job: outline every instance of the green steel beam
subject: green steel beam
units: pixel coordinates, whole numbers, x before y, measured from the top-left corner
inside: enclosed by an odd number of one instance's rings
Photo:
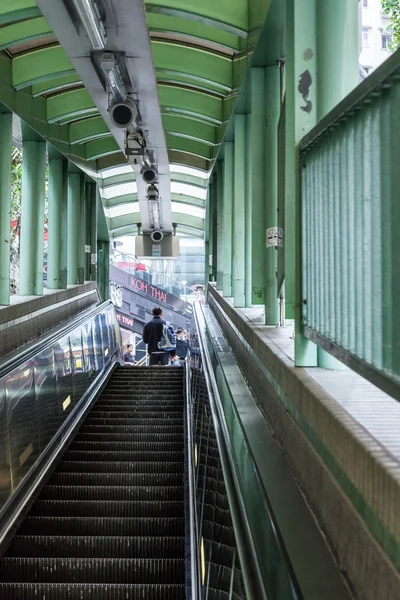
[[[73,123],[69,126],[70,142],[72,144],[81,144],[85,142],[103,138],[111,135],[110,131],[101,116],[97,116],[82,120]]]
[[[138,203],[138,195],[139,194],[135,193],[117,196],[112,198],[103,198],[103,205],[107,208],[109,208],[126,204]],[[183,194],[171,193],[171,199],[172,201],[188,205],[204,208],[205,204],[205,200]]]
[[[15,57],[12,62],[13,76],[13,87],[17,90],[33,85],[33,84],[48,80],[61,75],[72,75],[76,74],[72,64],[61,46],[50,46],[29,52]]]
[[[76,86],[83,85],[78,75],[74,74],[75,75],[66,75],[52,78],[52,79],[32,85],[31,92],[32,90],[32,96],[35,97],[48,94],[53,94],[62,90],[66,91],[72,86]]]
[[[217,143],[216,136],[216,127],[213,125],[201,122],[195,119],[182,116],[178,116],[169,114],[163,114],[162,117],[164,132],[172,134],[192,140],[214,145]]]
[[[110,232],[110,236],[114,239],[126,235],[137,236],[137,224],[132,222],[132,224],[116,229]],[[190,237],[194,237],[202,239],[205,237],[203,231],[179,224],[177,229],[178,233],[182,233]]]
[[[152,13],[148,13],[147,18],[148,27],[150,32],[161,32],[167,37],[171,37],[180,34],[201,44],[212,43],[220,47],[224,50],[228,50],[235,52],[240,51],[240,39],[237,35],[223,31],[219,28],[213,27],[194,21],[161,14]]]
[[[12,142],[12,113],[8,112],[1,112],[0,115],[0,237],[0,305],[9,305],[10,301],[10,223],[11,201],[11,177],[12,169],[11,164]]]
[[[204,143],[172,135],[168,132],[165,137],[168,149],[183,152],[186,154],[191,154],[210,161],[213,157],[213,151],[211,146]]]
[[[163,112],[179,114],[200,119],[201,120],[216,125],[222,124],[222,100],[212,95],[183,88],[185,87],[165,85],[158,83],[158,89],[160,105]]]
[[[245,39],[247,37],[248,23],[248,10],[247,3],[240,0],[220,0],[218,3],[213,0],[203,0],[203,3],[197,3],[198,11],[188,9],[188,4],[187,0],[175,0],[172,8],[170,0],[146,0],[146,12],[151,13],[160,14],[192,21],[203,24]]]
[[[41,16],[41,12],[33,0],[13,0],[8,2],[3,0],[0,4],[0,26],[7,25],[7,24],[30,19]]]
[[[20,253],[19,294],[24,296],[29,295],[41,295],[43,291],[43,261],[44,239],[44,220],[46,143],[42,141],[32,141],[27,134],[23,142],[22,181]]]
[[[44,38],[52,35],[52,31],[46,21],[43,17],[37,17],[0,28],[0,50],[14,46],[24,42],[32,41],[39,38]]]
[[[86,89],[78,89],[53,96],[47,99],[47,116],[49,123],[56,123],[71,118],[75,118],[81,115],[92,115],[95,111],[98,115],[98,111],[92,99]]]
[[[244,238],[245,264],[244,268],[245,284],[245,307],[252,307],[252,181],[251,177],[252,161],[253,152],[252,151],[251,124],[251,113],[246,113],[246,147],[245,170],[246,187],[245,188],[245,217]]]
[[[235,307],[245,307],[245,203],[246,183],[245,178],[246,126],[246,116],[242,114],[236,114],[234,118],[235,122],[234,157],[234,201],[233,224],[232,265],[232,293]]]
[[[190,215],[178,212],[172,212],[172,221],[183,225],[204,231],[204,219]],[[110,227],[110,231],[129,225],[140,222],[141,218],[140,213],[135,213],[133,214],[123,215],[109,219]]]
[[[211,165],[210,161],[201,157],[172,149],[168,149],[168,155],[170,164],[173,163],[177,165],[181,165],[194,168],[205,172],[206,173],[210,172]]]
[[[217,264],[217,275],[216,279],[217,285],[217,289],[222,291],[223,287],[223,229],[224,231],[223,222],[223,165],[220,159],[216,164],[216,178],[217,186],[216,191],[217,213],[217,238],[216,242]]]
[[[119,146],[113,137],[108,136],[104,138],[89,142],[85,144],[86,150],[86,160],[95,160],[108,155],[120,153],[120,148]]]
[[[48,168],[49,166],[48,183],[48,242],[47,265],[47,287],[50,289],[59,289],[61,286],[61,231],[62,221],[61,217],[63,197],[63,165],[64,161],[60,158],[53,159],[49,157]]]
[[[202,178],[191,175],[180,173],[175,172],[171,171],[170,176],[171,182],[183,183],[204,189],[207,185],[207,180]],[[110,177],[98,180],[98,184],[101,188],[105,189],[109,187],[123,183],[127,183],[136,180],[133,170],[131,173],[126,173],[119,175],[110,176]]]
[[[232,238],[233,212],[233,142],[224,142],[223,185],[223,206],[222,210],[223,218],[222,243],[223,245],[222,251],[223,271],[223,293],[225,297],[230,297],[232,293],[232,246],[233,242]]]
[[[194,91],[207,94],[210,93],[219,98],[223,99],[225,95],[221,88],[209,82],[199,81],[194,77],[170,71],[157,69],[156,74],[157,82],[166,85],[174,85],[183,87],[186,89],[191,89]],[[230,93],[232,91],[228,89],[226,93]]]

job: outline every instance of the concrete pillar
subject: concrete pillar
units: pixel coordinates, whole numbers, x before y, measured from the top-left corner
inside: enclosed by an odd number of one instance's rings
[[[217,289],[222,291],[223,287],[223,245],[222,241],[223,223],[223,176],[222,161],[218,160],[215,166],[217,175],[216,181],[217,211],[217,238],[216,242],[217,262]]]
[[[12,113],[1,113],[0,116],[0,305],[9,305],[10,301],[10,223],[11,201],[11,178],[12,168],[11,164],[12,146]]]
[[[337,0],[333,3],[329,2],[317,2],[317,9],[317,116],[319,121],[359,84],[359,42],[358,38],[359,22],[359,9],[357,0]],[[346,366],[318,346],[318,366],[335,370],[345,370]]]
[[[81,178],[80,174],[71,172],[68,176],[68,249],[67,262],[68,276],[67,278],[68,284],[78,284],[78,276],[79,256],[78,252],[80,239],[80,228],[79,224],[80,216],[80,210]]]
[[[278,66],[265,68],[266,96],[266,154],[265,177],[265,230],[278,227],[277,203],[278,193],[278,126],[280,114],[280,75]],[[277,251],[275,246],[265,246],[265,316],[267,325],[277,325],[279,321],[279,311],[277,285]]]
[[[245,283],[244,279],[245,265],[245,193],[246,189],[245,172],[245,137],[246,115],[242,114],[234,114],[234,203],[233,226],[232,267],[232,281],[234,304],[235,307],[245,307]]]
[[[252,142],[251,173],[252,231],[252,304],[263,304],[265,296],[264,283],[264,251],[265,247],[264,212],[265,184],[264,172],[265,168],[265,78],[264,68],[253,68],[251,72],[251,138]]]
[[[48,241],[47,264],[47,285],[48,289],[59,289],[61,286],[61,229],[62,221],[61,217],[63,196],[63,158],[49,158],[48,193]]]
[[[251,115],[250,113],[246,115],[246,139],[245,162],[245,179],[246,183],[245,192],[245,238],[244,242],[245,258],[245,269],[244,273],[245,279],[245,307],[252,307],[252,189],[251,166],[252,155],[251,124]]]
[[[232,293],[232,249],[233,197],[233,142],[225,142],[224,147],[223,189],[223,222],[222,241],[223,247],[222,251],[223,275],[223,296],[230,297]]]
[[[19,295],[41,295],[43,291],[43,262],[44,240],[44,214],[45,192],[46,150],[46,142],[40,141],[23,140],[22,180],[21,225],[20,242],[20,272]]]
[[[86,230],[86,185],[85,178],[82,174],[80,177],[80,188],[79,211],[79,220],[77,233],[78,241],[78,284],[83,284],[85,280],[85,274],[86,256],[85,252]]]
[[[90,273],[90,277],[91,281],[97,281],[97,199],[98,189],[96,184],[92,183],[90,189],[91,189],[90,198],[90,226],[91,240],[90,244],[91,248]]]

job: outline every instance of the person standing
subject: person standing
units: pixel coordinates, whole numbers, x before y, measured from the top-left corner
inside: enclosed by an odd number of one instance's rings
[[[176,348],[171,354],[171,363],[175,366],[183,366],[184,362],[186,359],[189,348],[189,344],[187,339],[185,337],[185,332],[182,328],[178,328],[176,332],[177,339],[176,342]]]
[[[142,335],[143,341],[148,346],[148,353],[150,356],[150,366],[154,366],[158,365],[165,366],[168,364],[169,357],[169,353],[159,348],[159,344],[163,335],[164,326],[166,325],[166,321],[162,317],[162,309],[159,307],[154,307],[152,311],[153,318],[145,324]]]
[[[135,363],[135,359],[133,353],[133,345],[128,343],[127,347],[126,352],[124,352],[123,358],[124,364],[129,366],[133,366],[137,363]]]

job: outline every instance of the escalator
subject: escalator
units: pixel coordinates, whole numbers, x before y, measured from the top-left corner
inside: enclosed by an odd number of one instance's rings
[[[179,600],[185,598],[184,420],[184,369],[120,368],[116,369],[24,521],[0,563],[0,597],[4,600],[27,600],[33,598],[50,600],[117,599]]]

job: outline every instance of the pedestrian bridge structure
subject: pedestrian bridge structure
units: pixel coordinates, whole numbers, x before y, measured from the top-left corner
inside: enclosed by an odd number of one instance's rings
[[[0,552],[4,553],[13,497],[26,474],[13,478],[11,457],[9,427],[15,394],[5,379],[18,356],[58,327],[109,298],[109,267],[114,239],[150,233],[204,238],[207,306],[195,309],[198,339],[195,388],[198,402],[207,387],[210,401],[200,419],[207,419],[219,397],[230,451],[218,454],[224,473],[238,554],[224,554],[224,544],[202,540],[210,521],[198,519],[198,580],[204,589],[225,577],[239,555],[247,598],[323,600],[395,600],[400,598],[400,307],[400,49],[360,84],[358,60],[359,4],[356,0],[4,0],[0,1],[0,458]],[[108,304],[102,317],[94,313],[89,331],[101,331],[104,362],[112,345],[118,357],[118,328]],[[10,211],[18,228],[19,294],[10,294]],[[208,598],[242,598],[233,574],[229,585],[209,592]],[[20,468],[36,449],[33,441],[16,436]],[[21,181],[13,170],[13,145],[23,151]],[[31,362],[33,387],[42,389],[38,363]],[[85,371],[85,340],[83,332],[79,370]],[[0,566],[0,585],[7,584],[10,571]],[[43,286],[44,249],[47,253],[47,288]],[[231,487],[226,474],[227,463],[235,466]],[[144,179],[144,169],[154,170],[154,181]],[[228,489],[240,491],[237,507]],[[151,379],[147,372],[138,378],[142,386]],[[68,343],[73,361],[73,336]],[[49,597],[86,598],[94,595]]]

